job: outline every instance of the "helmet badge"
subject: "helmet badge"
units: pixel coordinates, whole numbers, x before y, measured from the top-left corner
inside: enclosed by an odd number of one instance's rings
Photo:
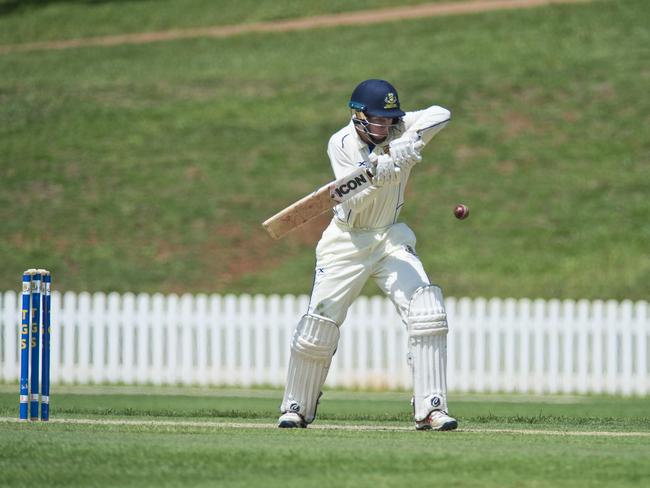
[[[384,109],[389,109],[398,108],[399,104],[396,96],[393,92],[389,92],[384,99],[385,105],[384,104]]]

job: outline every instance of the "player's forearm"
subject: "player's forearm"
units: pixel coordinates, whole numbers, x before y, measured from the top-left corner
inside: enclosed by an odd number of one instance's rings
[[[406,129],[405,134],[420,134],[424,143],[427,143],[448,124],[451,118],[451,112],[443,107],[437,106],[432,106],[422,110],[407,113],[404,119]]]

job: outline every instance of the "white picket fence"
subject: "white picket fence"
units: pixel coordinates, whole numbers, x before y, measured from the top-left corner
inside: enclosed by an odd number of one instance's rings
[[[307,296],[161,295],[52,293],[52,383],[100,383],[210,385],[283,385],[292,331],[308,304]],[[451,390],[485,392],[588,393],[647,394],[650,390],[650,316],[647,302],[581,301],[446,298],[450,329],[448,347],[448,379]],[[406,359],[406,332],[391,303],[380,296],[356,300],[341,330],[341,339],[327,382],[329,386],[376,388],[410,388],[411,381]],[[13,382],[19,379],[18,339],[20,311],[19,295],[11,291],[0,295],[0,381]]]

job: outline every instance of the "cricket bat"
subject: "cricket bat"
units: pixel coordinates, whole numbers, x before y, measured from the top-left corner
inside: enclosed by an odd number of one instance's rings
[[[273,239],[279,239],[290,231],[311,220],[337,205],[347,200],[372,185],[372,173],[368,168],[360,167],[347,175],[323,186],[263,222],[263,226]]]

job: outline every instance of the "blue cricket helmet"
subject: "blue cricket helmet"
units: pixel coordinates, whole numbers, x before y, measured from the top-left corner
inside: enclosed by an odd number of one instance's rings
[[[349,107],[356,111],[362,112],[367,115],[382,117],[386,117],[397,118],[402,117],[406,114],[400,108],[399,98],[396,90],[390,83],[384,80],[374,79],[370,79],[362,82],[356,87],[351,96]]]

